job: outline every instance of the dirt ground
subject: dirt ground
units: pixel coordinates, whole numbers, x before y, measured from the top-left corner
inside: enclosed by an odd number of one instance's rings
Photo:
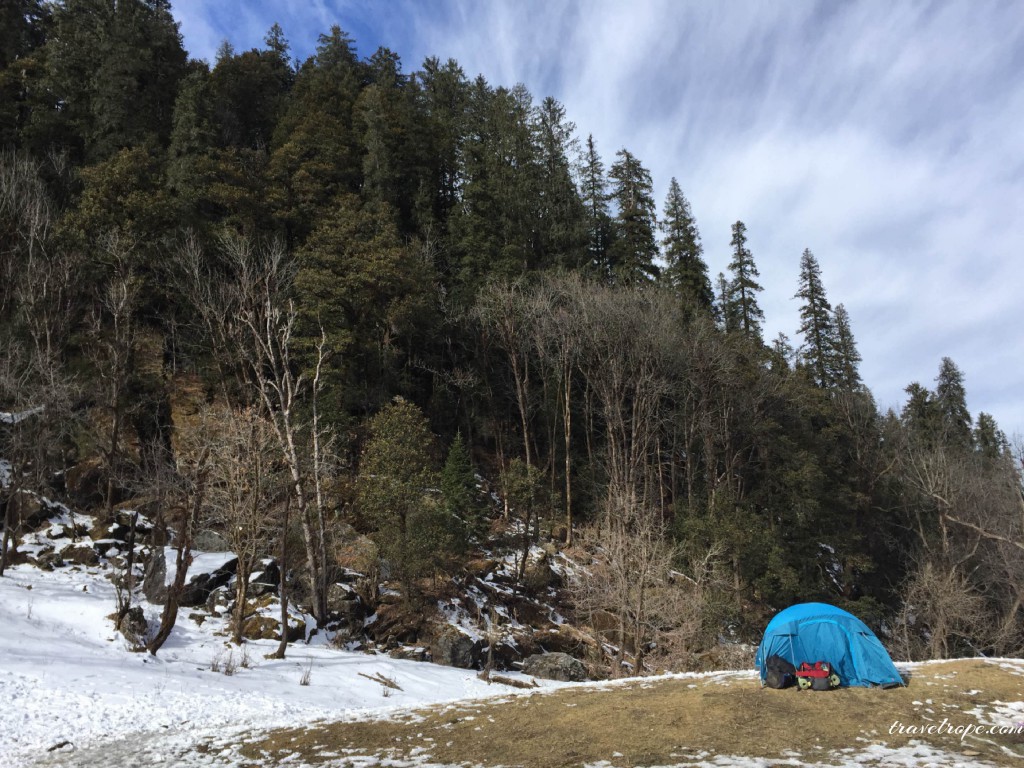
[[[604,761],[613,766],[681,765],[720,755],[786,759],[819,763],[847,763],[873,743],[899,748],[917,741],[962,758],[965,764],[1024,765],[1024,736],[973,733],[962,740],[951,728],[1009,723],[998,704],[1024,701],[1024,665],[969,660],[916,666],[906,687],[889,690],[846,688],[830,692],[762,689],[750,675],[723,674],[707,677],[639,680],[603,688],[569,688],[546,694],[421,710],[395,720],[320,724],[310,728],[275,732],[247,745],[243,751],[256,762],[294,757],[314,764],[344,756],[401,759],[416,757],[441,764],[554,768]],[[939,730],[945,718],[945,733],[891,733],[894,724]]]

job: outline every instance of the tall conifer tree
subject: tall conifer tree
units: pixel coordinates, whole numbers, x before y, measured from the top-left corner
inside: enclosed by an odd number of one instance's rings
[[[657,225],[652,180],[650,174],[637,158],[625,148],[616,153],[617,160],[610,169],[609,176],[612,182],[611,198],[616,204],[617,212],[614,220],[615,240],[610,249],[611,275],[614,282],[624,285],[633,285],[647,281],[657,276],[659,271],[654,262],[657,252],[655,230]]]
[[[835,309],[833,318],[835,334],[835,344],[833,366],[836,383],[845,388],[852,389],[859,387],[861,383],[859,368],[861,356],[856,346],[852,332],[848,313],[843,304],[838,304]]]
[[[591,270],[603,280],[611,282],[611,266],[609,260],[609,252],[612,240],[611,217],[608,202],[607,184],[604,165],[597,151],[593,135],[588,135],[580,170],[581,198],[585,208],[587,238],[588,264]]]
[[[687,316],[692,317],[696,312],[711,313],[714,297],[707,266],[703,258],[703,250],[698,229],[689,204],[676,179],[672,177],[660,226],[663,233],[662,250],[667,266],[662,276],[680,296]]]
[[[749,338],[761,339],[761,324],[764,319],[764,314],[757,301],[757,294],[764,289],[755,279],[760,276],[751,252],[747,247],[746,226],[742,221],[737,221],[732,227],[731,245],[733,249],[733,256],[729,268],[733,276],[729,286],[728,306],[724,313],[735,322],[735,328]]]
[[[808,369],[814,382],[820,387],[827,388],[834,382],[834,351],[836,347],[836,335],[831,313],[832,308],[827,299],[817,259],[809,249],[805,249],[801,257],[800,268],[799,288],[794,298],[801,299],[800,315],[801,321],[798,331],[803,337],[804,342],[801,351],[802,362]]]

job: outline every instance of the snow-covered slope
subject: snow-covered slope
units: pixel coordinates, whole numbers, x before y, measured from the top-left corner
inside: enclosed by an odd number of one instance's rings
[[[225,734],[225,730],[301,724],[320,718],[372,717],[415,705],[507,694],[515,689],[482,681],[473,672],[314,645],[291,645],[285,661],[263,658],[276,649],[276,641],[249,641],[244,648],[248,666],[243,668],[243,650],[225,644],[223,620],[208,617],[199,626],[183,608],[173,634],[157,656],[131,652],[108,618],[115,608],[114,589],[101,568],[70,566],[48,572],[27,565],[10,568],[0,585],[0,766],[26,766],[56,747],[62,752],[140,732],[195,734],[195,730]],[[157,620],[159,607],[144,606],[150,619]],[[226,675],[223,670],[234,664],[234,674]],[[387,687],[382,680],[393,681],[397,688]],[[309,685],[300,684],[308,672]]]

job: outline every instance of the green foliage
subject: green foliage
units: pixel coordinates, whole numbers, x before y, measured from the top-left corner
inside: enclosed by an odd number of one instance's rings
[[[817,260],[808,248],[801,255],[799,289],[795,297],[801,299],[799,332],[804,338],[804,344],[801,350],[801,361],[808,368],[815,385],[825,388],[831,386],[836,378],[834,357],[837,344],[837,336],[832,317],[832,308],[827,299]]]
[[[460,433],[457,433],[449,448],[448,453],[440,474],[440,486],[443,510],[447,513],[452,521],[459,521],[465,531],[479,537],[485,534],[488,520],[478,499],[477,484],[469,453]]]
[[[103,160],[124,148],[151,143],[165,144],[169,136],[177,85],[184,73],[186,56],[168,3],[125,0],[115,3],[104,0],[67,0],[54,8],[52,33],[46,44],[47,82],[54,97],[61,105],[58,117],[59,130],[82,157],[91,162]]]
[[[604,281],[611,281],[611,266],[609,254],[613,237],[611,216],[608,204],[607,184],[604,166],[597,151],[593,136],[589,134],[580,172],[580,196],[585,209],[585,222],[587,241],[588,267],[590,271]]]
[[[664,234],[662,250],[667,266],[661,277],[680,297],[685,313],[690,317],[698,313],[710,314],[714,298],[698,230],[689,202],[685,197],[676,179],[672,177],[666,199],[660,228]]]
[[[362,454],[357,482],[359,509],[375,528],[373,536],[393,577],[405,583],[408,595],[414,580],[430,575],[439,564],[439,558],[452,549],[450,519],[431,496],[437,480],[433,457],[433,439],[426,419],[420,410],[411,403],[398,399],[368,421],[370,437]]]
[[[723,312],[726,318],[726,329],[739,331],[749,338],[761,339],[761,324],[765,318],[755,296],[764,289],[755,279],[760,276],[751,252],[747,247],[746,226],[742,221],[737,221],[732,227],[732,236],[731,243],[733,254],[729,267],[733,277],[728,284],[728,291],[722,294]]]
[[[300,321],[299,333],[308,348],[319,339],[321,326],[335,355],[332,371],[333,402],[352,410],[373,411],[401,389],[402,362],[407,358],[424,327],[432,321],[431,295],[432,279],[429,268],[410,247],[400,240],[388,207],[363,205],[354,195],[339,196],[331,213],[323,219],[297,254],[296,305]],[[332,403],[332,393],[326,393],[325,402]]]
[[[659,270],[654,261],[658,253],[655,235],[656,225],[656,208],[653,198],[653,184],[649,171],[643,167],[639,160],[625,148],[616,153],[617,160],[611,167],[609,174],[612,183],[610,197],[616,204],[616,215],[613,222],[614,238],[609,253],[612,281],[622,285],[636,285],[657,277]]]

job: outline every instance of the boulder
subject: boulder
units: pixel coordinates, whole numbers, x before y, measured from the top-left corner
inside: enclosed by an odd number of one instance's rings
[[[197,532],[194,537],[192,546],[196,551],[209,552],[226,552],[231,550],[225,538],[215,531],[205,529]]]
[[[143,609],[137,605],[127,611],[120,621],[117,628],[133,648],[140,648],[145,645],[148,633],[148,624]]]
[[[416,644],[424,626],[425,621],[423,612],[410,606],[402,600],[392,603],[384,603],[378,607],[375,620],[365,628],[374,640],[391,647],[401,644]]]
[[[145,596],[152,603],[158,605],[165,604],[167,595],[165,551],[163,547],[154,547],[151,551],[145,570],[142,588]]]
[[[280,636],[280,622],[278,618],[258,615],[246,620],[243,629],[243,637],[250,639],[279,640]],[[305,639],[306,627],[305,623],[300,620],[293,624],[294,618],[290,616],[288,628],[288,642],[297,642]]]
[[[36,556],[35,561],[36,566],[42,570],[51,571],[56,568],[63,567],[65,564],[60,555],[51,548],[42,551]]]
[[[271,594],[278,594],[280,583],[280,571],[275,561],[270,560],[264,563],[261,570],[251,576],[248,591],[250,596],[254,597]]]
[[[14,519],[18,527],[24,530],[36,531],[49,521],[50,517],[57,512],[38,497],[33,494],[21,493],[12,497],[8,502],[12,509]],[[16,526],[15,531],[19,530]]]
[[[420,646],[401,646],[388,652],[390,657],[396,659],[422,662],[430,660],[430,653],[428,648]]]
[[[479,660],[481,644],[452,625],[445,624],[430,644],[430,652],[434,663],[466,669],[474,668]]]
[[[534,677],[571,682],[580,682],[588,680],[588,676],[586,668],[580,660],[563,653],[549,653],[529,656],[523,663],[523,673]]]
[[[269,640],[278,639],[280,636],[279,632],[280,622],[276,619],[264,616],[255,616],[245,621],[243,629],[243,637],[250,639],[262,639]]]
[[[77,507],[86,508],[99,504],[104,499],[103,460],[99,457],[91,457],[80,462],[69,469],[65,474],[65,482],[67,491]]]
[[[229,608],[233,601],[234,597],[234,591],[225,587],[221,587],[211,591],[205,604],[205,608],[211,615],[218,616],[222,615],[228,612]]]
[[[213,591],[229,582],[237,565],[237,559],[232,559],[211,572],[195,574],[184,586],[178,604],[186,607],[193,607],[205,604]],[[161,547],[154,547],[151,553],[143,582],[143,591],[149,601],[155,604],[164,604],[167,598],[167,573],[166,550]]]
[[[60,550],[60,557],[67,563],[76,564],[86,566],[93,566],[98,564],[100,560],[99,556],[94,548],[89,545],[83,545],[71,544]]]
[[[181,606],[193,607],[205,604],[213,590],[228,584],[233,576],[233,569],[227,567],[232,564],[237,565],[237,559],[211,573],[202,573],[195,576],[184,585],[179,602]]]

